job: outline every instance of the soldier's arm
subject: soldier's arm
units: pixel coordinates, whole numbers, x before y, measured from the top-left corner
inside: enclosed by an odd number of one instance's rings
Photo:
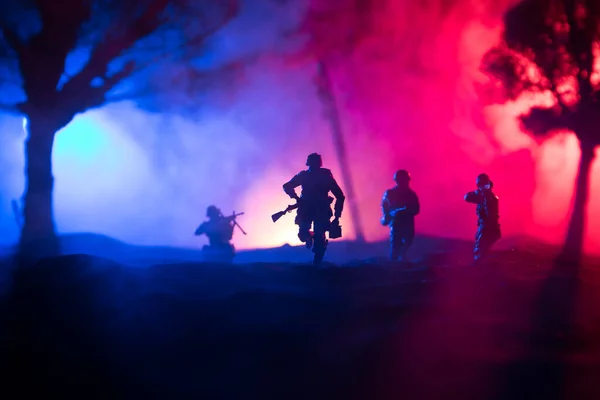
[[[206,233],[206,225],[207,224],[203,223],[196,229],[195,234],[197,236],[199,236]]]
[[[301,186],[302,182],[302,172],[301,172],[296,175],[289,181],[284,184],[283,187],[284,192],[291,198],[294,199],[298,200],[299,198],[295,190],[298,186]]]
[[[334,207],[334,215],[336,218],[340,218],[344,207],[345,200],[345,196],[342,190],[337,182],[331,174],[331,179],[330,190],[336,199]]]
[[[388,191],[386,191],[383,196],[381,202],[381,208],[383,216],[387,215],[390,211],[391,207],[389,198],[388,197]]]
[[[496,195],[495,195],[491,193],[489,195],[484,197],[484,208],[487,216],[491,218],[498,218],[499,214],[499,201]]]
[[[416,193],[413,192],[413,193],[411,197],[411,201],[407,205],[406,212],[414,216],[418,215],[420,212],[420,202],[418,197]]]
[[[475,204],[482,204],[484,200],[484,198],[481,194],[479,190],[469,192],[464,196],[464,200],[467,202]]]
[[[386,191],[383,196],[381,202],[382,217],[381,220],[382,225],[386,225],[390,222],[390,217],[389,213],[391,208],[390,202],[388,196],[388,191]]]

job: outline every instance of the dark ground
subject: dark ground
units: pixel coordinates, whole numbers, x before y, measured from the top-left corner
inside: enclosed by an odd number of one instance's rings
[[[66,241],[88,243],[87,252],[97,256],[72,255],[44,260],[31,268],[18,271],[0,303],[2,387],[7,399],[33,398],[34,393],[45,397],[91,399],[270,399],[600,399],[600,262],[591,259],[581,268],[560,268],[552,263],[554,248],[523,241],[506,242],[487,266],[475,268],[464,265],[469,256],[470,243],[422,237],[415,251],[422,259],[412,268],[386,265],[376,259],[357,262],[368,254],[385,254],[385,244],[362,246],[337,243],[331,247],[330,259],[344,263],[345,269],[329,264],[321,270],[308,265],[283,263],[284,258],[309,261],[311,252],[293,247],[239,255],[247,264],[223,266],[194,263],[161,263],[179,258],[175,249],[150,251],[126,246],[104,238],[72,237]],[[98,256],[104,247],[106,255],[122,264]],[[192,253],[182,253],[180,259],[191,259]],[[271,263],[255,262],[262,258]]]

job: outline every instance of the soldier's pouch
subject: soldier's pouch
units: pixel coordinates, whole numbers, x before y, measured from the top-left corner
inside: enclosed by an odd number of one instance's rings
[[[337,223],[331,223],[329,229],[329,238],[332,239],[337,239],[342,237],[342,228],[338,221]]]

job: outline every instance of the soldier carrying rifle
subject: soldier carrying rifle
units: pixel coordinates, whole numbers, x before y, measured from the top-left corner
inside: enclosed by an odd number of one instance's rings
[[[334,178],[331,171],[322,167],[322,156],[316,153],[312,153],[308,157],[306,163],[308,169],[300,172],[289,181],[283,185],[283,190],[291,198],[297,200],[297,206],[291,206],[283,212],[273,215],[273,222],[287,212],[297,207],[297,214],[295,222],[299,227],[298,237],[308,248],[312,248],[314,255],[314,263],[318,264],[322,261],[328,242],[326,234],[329,230],[329,237],[333,239],[341,237],[341,228],[339,221],[343,210],[345,198],[344,193]],[[332,212],[331,205],[334,199],[328,195],[330,191],[335,197],[334,212]],[[299,186],[303,187],[300,197],[295,190]],[[310,230],[314,223],[314,231]],[[330,220],[333,215],[334,219]]]
[[[464,197],[465,201],[472,204],[476,204],[477,223],[478,227],[475,238],[474,255],[474,263],[478,263],[489,254],[493,245],[502,237],[499,219],[499,199],[493,191],[493,183],[487,174],[483,173],[477,176],[476,182],[477,190],[468,192]]]
[[[238,227],[245,236],[246,233],[237,222],[235,219],[245,213],[234,213],[230,216],[224,216],[219,208],[211,204],[207,209],[206,215],[208,220],[202,223],[195,231],[195,236],[206,235],[209,240],[209,245],[202,247],[207,261],[231,262],[235,255],[235,247],[231,242],[233,235],[234,228]]]

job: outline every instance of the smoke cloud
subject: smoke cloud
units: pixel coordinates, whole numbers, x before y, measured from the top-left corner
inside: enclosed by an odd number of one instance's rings
[[[224,213],[245,211],[239,221],[249,235],[236,234],[234,241],[238,248],[266,247],[298,243],[291,215],[273,225],[269,216],[289,203],[280,186],[304,167],[306,155],[317,150],[343,186],[330,129],[313,83],[317,67],[311,62],[291,63],[281,55],[294,50],[298,39],[283,36],[299,22],[305,5],[300,2],[265,3],[255,7],[247,7],[237,21],[220,34],[210,59],[221,60],[252,52],[265,54],[247,71],[241,83],[211,89],[194,112],[173,114],[146,111],[134,101],[117,103],[81,115],[57,135],[54,157],[56,219],[60,232],[95,232],[136,244],[201,247],[206,240],[192,235],[210,203],[221,207]],[[329,62],[340,107],[362,223],[368,240],[382,240],[388,232],[379,224],[381,194],[392,185],[394,170],[409,169],[422,203],[422,213],[416,221],[420,233],[471,239],[475,229],[474,208],[464,203],[463,194],[474,187],[475,177],[482,172],[490,173],[501,201],[501,220],[505,235],[530,235],[552,242],[561,242],[566,227],[579,154],[574,137],[565,134],[538,145],[519,129],[516,116],[530,105],[523,102],[484,107],[476,92],[486,78],[478,71],[482,55],[500,39],[502,14],[510,1],[433,0],[425,2],[389,0],[374,11],[369,36],[349,56],[331,58]],[[0,156],[0,218],[1,244],[13,244],[19,235],[9,203],[23,193],[23,134],[21,118],[5,114],[0,120],[1,137]],[[589,222],[600,217],[598,164],[593,165]],[[600,253],[600,228],[589,224],[586,250]],[[348,210],[341,221],[347,238],[355,237]],[[333,32],[345,29],[343,19],[330,27]]]

